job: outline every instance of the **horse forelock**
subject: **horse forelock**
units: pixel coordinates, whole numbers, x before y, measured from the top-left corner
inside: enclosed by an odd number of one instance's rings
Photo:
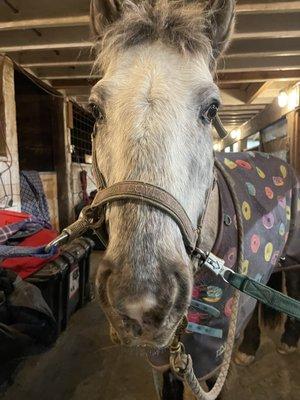
[[[214,60],[212,46],[211,42],[206,32],[209,19],[207,10],[197,2],[190,2],[179,0],[172,1],[160,0],[145,0],[136,4],[130,1],[124,3],[130,3],[130,7],[125,6],[121,17],[113,23],[108,26],[103,32],[102,37],[97,39],[95,45],[97,56],[94,66],[94,69],[102,71],[106,69],[107,63],[115,52],[121,51],[130,47],[159,40],[183,53],[201,53],[208,61],[211,66],[214,65]]]

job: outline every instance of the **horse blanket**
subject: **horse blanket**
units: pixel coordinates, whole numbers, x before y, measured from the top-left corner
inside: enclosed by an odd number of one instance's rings
[[[254,152],[246,153],[220,153],[215,155],[231,176],[242,212],[242,221],[244,232],[244,238],[242,272],[262,283],[267,283],[274,268],[282,255],[287,255],[296,260],[300,260],[300,247],[297,239],[300,235],[299,225],[300,217],[300,207],[299,186],[293,170],[288,164],[283,161],[264,153]],[[187,351],[191,354],[196,375],[200,379],[204,379],[212,374],[221,365],[225,348],[232,306],[234,289],[221,278],[216,276],[205,267],[195,276],[192,305],[188,317],[189,324],[183,341]],[[217,178],[220,200],[220,219],[217,239],[213,248],[212,252],[225,261],[226,266],[238,272],[237,257],[238,236],[236,214],[232,198],[221,171],[217,169]],[[246,295],[240,295],[237,336],[242,332],[250,318],[256,304],[255,300]]]
[[[33,215],[39,219],[46,222],[50,224],[50,218],[48,204],[47,199],[45,195],[42,183],[39,173],[36,171],[21,171],[20,176],[20,187],[21,205],[22,211]]]

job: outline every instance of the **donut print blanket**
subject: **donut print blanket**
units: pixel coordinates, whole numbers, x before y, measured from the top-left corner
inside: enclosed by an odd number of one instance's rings
[[[300,262],[300,237],[299,220],[300,209],[299,186],[293,170],[288,164],[279,159],[264,153],[253,152],[243,153],[220,153],[215,156],[230,175],[241,207],[244,233],[242,272],[262,283],[267,284],[272,271],[283,256],[287,255],[294,258],[295,263]],[[233,292],[232,287],[208,270],[203,268],[195,277],[192,304],[188,316],[189,323],[186,334],[183,340],[187,350],[192,356],[195,373],[199,379],[204,379],[212,374],[222,364],[231,312]],[[227,266],[237,271],[237,255],[238,235],[235,209],[231,195],[221,171],[217,169],[217,177],[220,199],[220,218],[218,236],[212,252],[219,257],[224,259]],[[240,296],[237,336],[242,332],[250,318],[257,301],[245,295]]]

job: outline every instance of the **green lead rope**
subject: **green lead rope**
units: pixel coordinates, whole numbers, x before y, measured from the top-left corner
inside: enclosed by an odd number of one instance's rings
[[[214,273],[221,276],[225,281],[240,291],[274,309],[300,321],[300,302],[277,291],[261,283],[260,283],[249,277],[235,272],[231,269],[227,268],[223,259],[221,259],[212,253],[205,252],[198,248],[195,248],[194,256],[199,259],[199,267],[204,266],[210,269]]]
[[[281,293],[248,277],[231,271],[227,271],[226,275],[226,279],[228,283],[242,292],[256,299],[266,305],[289,316],[300,320],[300,302]]]

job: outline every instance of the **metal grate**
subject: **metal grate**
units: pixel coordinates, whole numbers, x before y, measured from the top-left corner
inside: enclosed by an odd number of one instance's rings
[[[71,130],[72,159],[73,162],[80,163],[86,163],[86,156],[92,156],[92,144],[91,137],[95,121],[93,117],[90,113],[79,106],[73,102],[73,127]]]

